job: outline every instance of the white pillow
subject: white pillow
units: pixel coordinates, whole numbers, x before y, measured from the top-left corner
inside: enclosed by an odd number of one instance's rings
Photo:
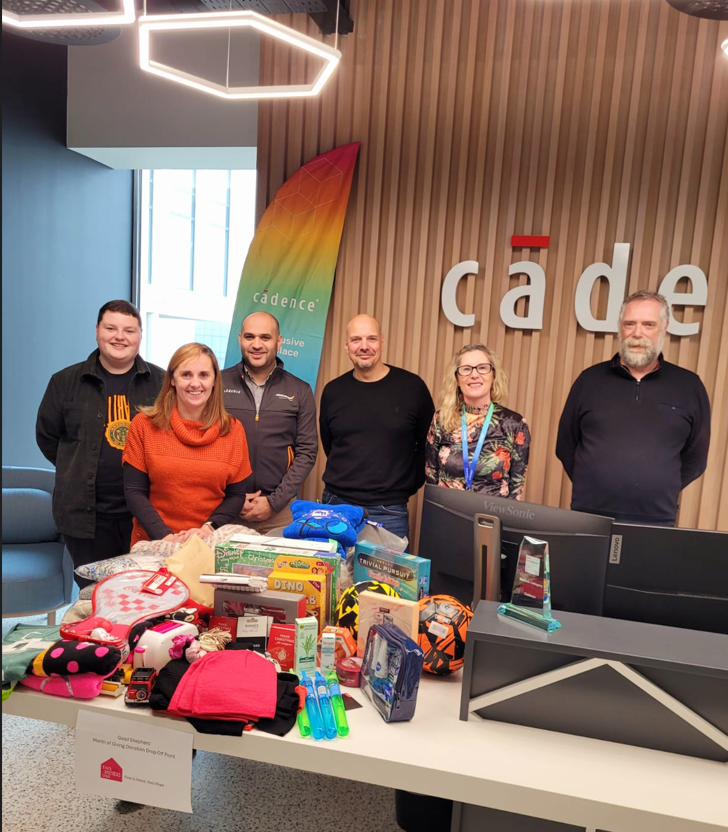
[[[129,570],[138,569],[147,570],[155,572],[164,565],[165,556],[159,553],[142,552],[123,555],[80,566],[75,569],[75,573],[85,579],[97,582],[116,574]]]

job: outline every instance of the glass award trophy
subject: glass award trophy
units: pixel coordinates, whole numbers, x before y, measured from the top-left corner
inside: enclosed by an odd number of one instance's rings
[[[551,610],[549,551],[547,542],[525,535],[520,545],[511,601],[498,607],[498,613],[521,621],[547,631],[557,630],[562,624],[551,616]]]

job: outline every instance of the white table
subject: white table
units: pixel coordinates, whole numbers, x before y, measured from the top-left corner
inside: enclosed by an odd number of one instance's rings
[[[74,726],[80,708],[113,715],[143,724],[150,722],[194,734],[194,746],[199,749],[394,788],[429,794],[466,803],[612,832],[703,832],[728,829],[728,767],[719,763],[596,740],[493,722],[478,724],[459,720],[461,673],[448,678],[423,678],[415,718],[409,723],[386,724],[360,691],[352,691],[365,707],[348,712],[351,732],[348,738],[317,742],[301,739],[295,727],[284,739],[253,730],[240,739],[197,733],[186,721],[144,708],[125,707],[122,698],[100,697],[87,701],[53,697],[18,687],[3,706],[4,713]]]

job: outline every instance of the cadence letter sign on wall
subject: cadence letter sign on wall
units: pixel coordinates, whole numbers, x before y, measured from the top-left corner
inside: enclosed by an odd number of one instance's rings
[[[441,292],[441,302],[442,308],[448,320],[456,326],[467,328],[473,327],[475,323],[475,314],[464,314],[458,309],[456,298],[457,288],[461,279],[468,274],[477,274],[479,267],[478,262],[470,260],[458,263],[450,269],[445,278]]]

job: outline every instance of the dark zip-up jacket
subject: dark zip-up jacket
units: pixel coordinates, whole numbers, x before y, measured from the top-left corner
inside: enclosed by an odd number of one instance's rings
[[[275,367],[265,384],[258,413],[253,395],[244,379],[243,362],[222,372],[223,396],[226,410],[241,422],[245,429],[253,474],[249,481],[249,491],[259,491],[267,497],[274,512],[280,511],[294,497],[315,464],[318,448],[315,401],[309,385],[283,369],[283,362],[277,358]]]
[[[610,516],[629,522],[667,524],[675,522],[679,492],[705,471],[710,438],[710,403],[704,386],[697,374],[665,361],[660,354],[658,369],[637,381],[621,363],[617,354],[611,361],[602,362],[582,372],[572,387],[559,423],[556,452],[573,484],[572,509]]]
[[[36,440],[41,452],[56,468],[55,487],[53,497],[53,512],[55,523],[62,534],[90,540],[95,536],[96,512],[96,477],[104,434],[105,415],[107,407],[105,384],[97,372],[98,348],[83,362],[65,368],[52,376],[39,408],[36,425]],[[129,401],[132,417],[140,406],[150,405],[154,402],[163,382],[165,371],[137,356],[135,362],[136,371],[129,385]]]

